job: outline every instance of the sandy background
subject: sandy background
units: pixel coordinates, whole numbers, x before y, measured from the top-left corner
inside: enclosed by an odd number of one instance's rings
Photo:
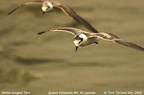
[[[31,92],[31,95],[47,95],[48,91],[95,91],[99,95],[103,95],[104,91],[143,91],[144,94],[144,53],[140,51],[125,47],[121,45],[105,41],[100,41],[98,46],[94,44],[86,47],[80,47],[77,53],[74,52],[75,48],[73,42],[73,36],[69,34],[65,33],[49,33],[39,36],[36,34],[39,32],[47,29],[56,27],[65,26],[80,28],[86,30],[88,30],[76,22],[71,18],[62,13],[61,11],[57,10],[53,12],[49,12],[42,16],[41,5],[34,5],[26,6],[18,10],[9,16],[7,16],[7,13],[22,3],[29,0],[1,0],[0,7],[0,95],[2,91],[26,91]],[[89,22],[98,30],[102,32],[109,32],[118,36],[123,39],[128,41],[133,42],[139,45],[144,46],[144,0],[56,0],[69,6],[75,10],[78,14],[84,18]],[[134,94],[137,95],[142,95],[140,94]]]

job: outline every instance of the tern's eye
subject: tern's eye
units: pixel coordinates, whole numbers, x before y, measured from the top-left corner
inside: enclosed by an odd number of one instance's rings
[[[83,41],[83,38],[80,38],[81,41]]]
[[[49,7],[51,6],[47,6],[47,9],[51,8]]]
[[[46,9],[47,10],[51,7],[47,6]]]
[[[79,42],[80,44],[83,40],[83,38],[79,38]]]

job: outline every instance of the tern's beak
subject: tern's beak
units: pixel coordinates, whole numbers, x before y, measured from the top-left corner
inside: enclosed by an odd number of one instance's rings
[[[42,15],[43,15],[47,12],[43,12]]]
[[[78,46],[76,46],[75,51],[76,53],[78,49]]]

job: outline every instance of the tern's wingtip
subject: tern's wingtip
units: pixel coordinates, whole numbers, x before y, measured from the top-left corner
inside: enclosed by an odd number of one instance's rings
[[[44,33],[46,32],[45,31],[37,33],[39,35],[43,34]]]
[[[6,15],[10,15],[12,13],[10,12]]]

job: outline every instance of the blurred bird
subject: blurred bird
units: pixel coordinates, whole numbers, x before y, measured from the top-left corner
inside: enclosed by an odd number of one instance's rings
[[[55,31],[62,32],[66,32],[74,35],[74,37],[73,41],[76,47],[75,51],[77,52],[79,46],[86,46],[94,43],[98,44],[98,42],[100,39],[110,41],[115,42],[122,45],[133,48],[139,50],[144,51],[144,48],[133,43],[125,41],[114,35],[110,33],[105,33],[101,32],[97,33],[93,33],[87,32],[83,30],[75,28],[67,27],[59,27],[57,28],[52,28],[42,32],[39,32],[38,35],[42,34],[46,32],[54,31],[55,33]]]
[[[35,4],[42,4],[42,7],[43,15],[48,11],[52,10],[54,7],[61,9],[65,14],[70,16],[71,17],[79,23],[83,25],[85,27],[91,31],[95,33],[97,33],[99,32],[84,19],[80,16],[72,9],[69,7],[58,2],[48,1],[50,0],[46,0],[42,1],[30,1],[22,4],[14,9],[7,14],[9,15],[21,7],[26,6],[24,5]]]

